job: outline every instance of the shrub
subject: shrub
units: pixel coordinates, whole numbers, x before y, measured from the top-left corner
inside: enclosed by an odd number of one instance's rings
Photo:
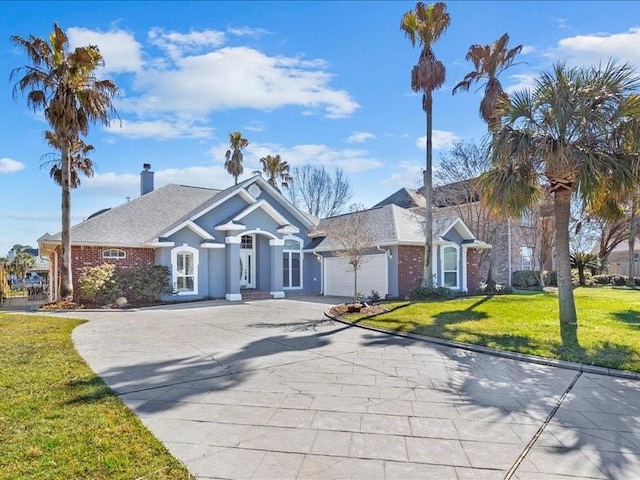
[[[120,296],[120,286],[116,279],[115,273],[116,269],[115,265],[106,263],[96,266],[82,268],[78,285],[82,300],[100,304],[110,303]]]
[[[409,293],[409,298],[412,300],[443,300],[452,298],[454,295],[452,290],[448,288],[444,287],[414,287]]]
[[[378,291],[374,289],[373,291],[372,289],[369,295],[369,300],[373,302],[376,302],[380,300],[381,298],[381,297]]]
[[[593,275],[587,269],[583,272],[584,274],[585,281],[584,285],[589,286],[594,284],[593,279]],[[580,284],[579,277],[579,273],[578,269],[572,269],[571,273],[572,275],[572,282],[575,286]]]
[[[603,274],[599,274],[601,275],[595,275],[592,277],[594,284],[601,285],[609,285],[611,282],[611,275]]]
[[[120,286],[121,290],[121,296],[126,297],[129,302],[135,304],[148,303],[157,300],[161,294],[170,292],[170,273],[168,267],[164,266],[137,266],[124,269],[120,269],[116,271],[117,282]]]
[[[116,268],[114,264],[105,263],[98,266],[84,268],[79,279],[79,288],[82,300],[99,304],[107,304],[112,303],[119,297],[124,297],[132,304],[140,304],[149,303],[158,299],[161,294],[170,291],[169,269],[164,266],[138,266],[126,268]]]
[[[539,278],[540,272],[532,270],[522,270],[513,272],[512,277],[512,286],[521,288],[524,287],[529,287],[540,286]]]

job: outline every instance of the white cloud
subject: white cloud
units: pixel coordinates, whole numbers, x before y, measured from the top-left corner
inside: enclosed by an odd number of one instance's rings
[[[113,122],[109,127],[105,127],[105,130],[113,134],[135,139],[146,138],[150,138],[158,140],[166,140],[180,138],[209,138],[213,132],[212,128],[203,126],[199,126],[193,123],[178,120],[176,121],[158,120],[150,121],[132,121],[122,120],[122,122]]]
[[[422,184],[422,172],[424,168],[424,164],[420,164],[412,161],[401,161],[400,164],[395,166],[393,172],[381,182],[382,185],[398,189],[403,187],[410,188],[419,188]]]
[[[228,27],[227,32],[232,35],[239,36],[245,36],[252,37],[258,39],[265,35],[270,34],[268,30],[261,28],[256,28],[244,26],[245,27]]]
[[[347,139],[348,144],[349,143],[362,143],[368,140],[372,140],[377,138],[375,134],[366,132],[354,132],[354,133],[350,135]]]
[[[122,30],[115,29],[105,32],[96,31],[79,27],[72,27],[66,30],[71,47],[94,45],[98,46],[105,62],[105,71],[111,73],[132,72],[136,72],[140,70],[143,64],[142,57],[142,47],[134,38],[132,34]]]
[[[432,144],[434,150],[449,148],[457,141],[461,139],[452,132],[439,130],[432,130]],[[416,140],[416,144],[421,150],[426,150],[426,134],[425,136],[420,137]]]
[[[192,31],[188,33],[183,33],[172,31],[166,32],[162,28],[156,27],[151,29],[148,35],[151,42],[166,51],[170,58],[174,60],[178,60],[185,54],[198,52],[204,50],[208,47],[218,47],[224,44],[225,40],[225,33],[217,30],[210,30]]]
[[[519,90],[526,89],[532,89],[535,85],[536,80],[539,76],[533,73],[526,73],[522,74],[514,74],[509,76],[508,79],[515,82],[506,87],[505,88],[505,92],[510,95]]]
[[[537,51],[536,47],[529,45],[523,45],[521,52],[522,55],[525,55],[533,53]]]
[[[0,159],[0,174],[8,174],[15,173],[25,168],[25,165],[21,162],[5,157]]]
[[[557,47],[552,50],[550,55],[558,58],[567,59],[568,63],[575,65],[596,65],[607,62],[611,58],[640,64],[640,50],[636,47],[640,42],[640,27],[634,27],[625,32],[609,34],[600,33],[585,35],[579,35],[562,39],[558,42]]]
[[[169,66],[161,66],[141,72],[136,80],[135,87],[137,91],[143,92],[141,96],[123,99],[119,104],[120,111],[131,111],[141,114],[172,112],[185,116],[202,115],[217,110],[244,108],[271,110],[287,106],[303,107],[314,111],[323,110],[328,118],[338,118],[348,116],[360,107],[346,91],[333,89],[329,84],[332,76],[318,66],[321,62],[292,57],[270,56],[249,47],[226,47],[206,53],[182,57]]]

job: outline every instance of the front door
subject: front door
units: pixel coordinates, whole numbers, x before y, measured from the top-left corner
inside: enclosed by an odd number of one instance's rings
[[[243,235],[240,250],[240,288],[256,288],[255,277],[255,258],[254,237],[251,235]]]

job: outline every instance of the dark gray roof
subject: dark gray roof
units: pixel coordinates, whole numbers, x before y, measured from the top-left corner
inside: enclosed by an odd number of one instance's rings
[[[380,207],[386,205],[396,205],[403,208],[425,207],[426,205],[425,198],[419,191],[406,188],[402,188],[397,191],[374,206],[373,208]]]
[[[212,189],[169,184],[87,220],[72,227],[71,232],[71,240],[73,244],[96,245],[106,244],[117,246],[140,246],[154,240],[161,234],[190,217],[185,212],[191,214],[201,209],[219,195],[221,191]],[[60,233],[46,237],[46,241],[60,242]]]

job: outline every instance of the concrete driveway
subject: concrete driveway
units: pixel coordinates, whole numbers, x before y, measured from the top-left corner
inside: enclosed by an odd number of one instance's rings
[[[600,376],[494,357],[386,335],[328,321],[323,315],[325,298],[300,297],[289,300],[268,300],[239,304],[212,302],[126,312],[77,313],[72,315],[92,320],[74,330],[73,339],[82,356],[176,457],[182,460],[197,478],[252,479],[495,479],[640,478],[640,384],[635,381]]]

